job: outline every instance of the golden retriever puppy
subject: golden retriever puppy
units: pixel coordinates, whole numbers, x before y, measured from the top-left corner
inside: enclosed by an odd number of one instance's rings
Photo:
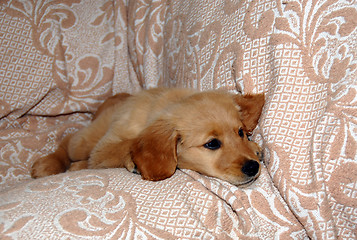
[[[235,185],[244,185],[253,181],[259,176],[261,167],[259,161],[261,154],[261,148],[255,143],[249,140],[249,136],[257,124],[264,104],[264,94],[248,95],[238,95],[219,90],[200,92],[188,89],[152,89],[144,91],[132,96],[128,94],[119,94],[108,99],[98,110],[91,124],[72,135],[65,138],[55,152],[37,160],[33,165],[31,175],[36,178],[64,172],[70,170],[126,167],[129,171],[140,173],[143,179],[155,181],[167,178],[174,174],[176,168],[190,169],[205,175],[225,180]]]

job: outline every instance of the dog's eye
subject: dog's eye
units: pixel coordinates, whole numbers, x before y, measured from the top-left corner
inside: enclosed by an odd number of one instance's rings
[[[244,137],[244,132],[242,128],[241,127],[238,131],[239,136],[242,138]]]
[[[222,144],[219,139],[213,138],[215,139],[211,139],[210,141],[203,145],[206,148],[212,150],[216,150],[220,148]]]

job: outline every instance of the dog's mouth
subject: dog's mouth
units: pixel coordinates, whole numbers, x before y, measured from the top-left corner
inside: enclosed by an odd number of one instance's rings
[[[247,187],[254,183],[257,179],[259,177],[254,177],[256,178],[253,178],[245,182],[239,184],[236,186],[243,187]]]

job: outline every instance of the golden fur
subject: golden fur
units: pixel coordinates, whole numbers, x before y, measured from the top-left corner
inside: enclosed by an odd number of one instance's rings
[[[238,95],[219,90],[202,92],[186,89],[151,89],[132,96],[128,94],[119,94],[108,99],[98,110],[91,124],[74,134],[65,138],[55,152],[37,160],[32,167],[32,177],[36,178],[73,170],[88,168],[111,168],[124,167],[133,172],[138,171],[144,180],[161,180],[169,177],[175,172],[176,168],[191,169],[206,175],[223,179],[235,185],[242,185],[252,182],[259,176],[260,170],[259,158],[261,153],[260,147],[255,143],[249,140],[247,134],[251,133],[257,124],[264,104],[264,95]]]

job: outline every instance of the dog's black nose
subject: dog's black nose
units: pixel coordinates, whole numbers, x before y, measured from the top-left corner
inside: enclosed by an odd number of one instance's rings
[[[251,160],[248,161],[244,164],[242,168],[242,172],[248,176],[251,177],[255,176],[259,171],[259,167],[260,165],[257,161]]]

